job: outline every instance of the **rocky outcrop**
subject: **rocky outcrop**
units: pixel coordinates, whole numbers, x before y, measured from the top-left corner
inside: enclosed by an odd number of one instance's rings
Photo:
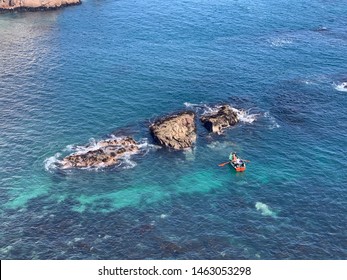
[[[156,121],[150,126],[150,130],[154,138],[160,145],[177,150],[188,148],[192,146],[196,142],[197,134],[196,136],[195,112],[183,112],[178,114],[165,117]]]
[[[221,134],[225,128],[235,125],[238,121],[237,113],[233,110],[233,108],[228,105],[223,105],[215,112],[206,114],[200,117],[200,119],[204,126],[207,130],[214,133]]]
[[[29,11],[42,10],[55,9],[66,6],[75,5],[81,4],[81,0],[0,0],[0,11]]]
[[[99,167],[106,167],[114,165],[118,163],[120,158],[126,155],[138,153],[139,149],[138,144],[133,138],[129,137],[125,137],[121,138],[117,138],[99,141],[94,147],[85,146],[85,152],[80,152],[72,154],[64,158],[61,162],[61,167],[66,169],[67,168],[76,168]]]

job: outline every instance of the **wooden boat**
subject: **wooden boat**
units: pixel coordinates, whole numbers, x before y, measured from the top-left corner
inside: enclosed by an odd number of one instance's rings
[[[246,166],[245,162],[241,162],[241,164],[234,163],[231,161],[230,160],[230,165],[234,168],[236,172],[242,172],[246,170]]]

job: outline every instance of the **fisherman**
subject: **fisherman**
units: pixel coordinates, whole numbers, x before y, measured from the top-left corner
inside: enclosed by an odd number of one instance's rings
[[[238,157],[235,152],[231,152],[229,156],[229,160],[233,163],[237,165],[241,165],[242,163],[242,162]]]

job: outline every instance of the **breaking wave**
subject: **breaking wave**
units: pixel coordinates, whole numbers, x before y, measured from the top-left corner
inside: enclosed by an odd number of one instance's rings
[[[240,110],[233,108],[233,109],[237,114],[238,118],[240,122],[247,123],[251,124],[252,123],[256,120],[259,115],[260,114],[251,114],[250,111],[252,109],[244,110]]]
[[[50,171],[51,171],[58,168],[59,157],[61,156],[61,153],[57,153],[53,156],[49,157],[46,159],[45,158],[44,164],[45,170]]]
[[[221,105],[213,106],[209,106],[205,104],[197,104],[186,102],[184,104],[186,108],[189,108],[194,110],[202,115],[214,113],[218,112],[218,110],[223,106]],[[250,124],[257,120],[257,117],[260,115],[255,113],[253,114],[250,113],[251,109],[246,109],[248,110],[242,109],[237,109],[231,106],[232,110],[236,113],[239,121],[243,123],[246,123]]]

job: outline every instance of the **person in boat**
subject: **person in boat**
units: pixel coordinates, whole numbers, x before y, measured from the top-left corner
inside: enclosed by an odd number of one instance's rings
[[[229,159],[233,164],[237,165],[241,165],[241,166],[243,165],[243,161],[237,156],[235,152],[231,152],[229,156]]]

